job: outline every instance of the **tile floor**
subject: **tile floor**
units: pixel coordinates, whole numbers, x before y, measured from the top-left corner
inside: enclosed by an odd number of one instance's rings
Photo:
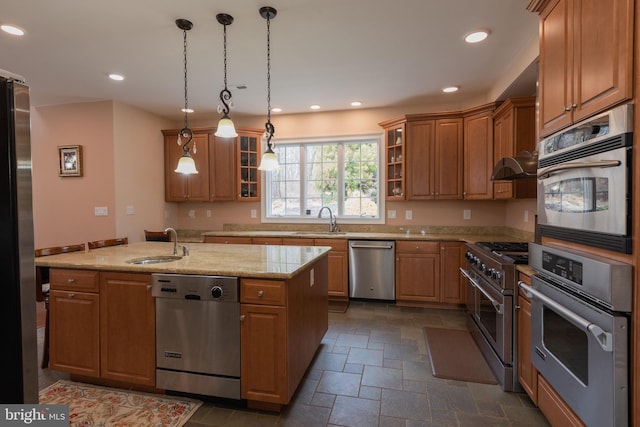
[[[493,426],[550,426],[544,417],[525,394],[503,392],[499,386],[440,379],[432,376],[422,327],[427,326],[441,326],[447,328],[466,328],[463,311],[397,307],[386,303],[352,302],[346,313],[329,313],[329,329],[314,360],[291,402],[280,414],[255,411],[207,401],[194,415],[184,427],[279,426],[330,426],[379,427],[468,426],[472,427]],[[40,388],[44,387],[68,375],[48,370],[40,370]],[[39,332],[39,347],[42,347],[42,328]]]

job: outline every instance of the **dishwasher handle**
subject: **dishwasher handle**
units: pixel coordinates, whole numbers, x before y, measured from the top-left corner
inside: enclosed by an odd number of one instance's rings
[[[364,249],[393,249],[393,245],[383,245],[385,246],[379,245],[373,245],[355,244],[351,244],[350,246],[351,248]]]

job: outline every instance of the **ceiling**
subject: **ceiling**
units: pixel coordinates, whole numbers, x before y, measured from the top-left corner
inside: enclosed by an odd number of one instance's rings
[[[498,80],[511,70],[518,55],[537,38],[538,16],[525,10],[528,0],[269,0],[220,0],[216,2],[200,0],[114,0],[98,2],[82,0],[3,0],[0,24],[13,24],[25,30],[25,36],[17,37],[0,32],[0,67],[25,78],[31,89],[32,106],[114,99],[169,118],[180,119],[183,105],[183,37],[173,21],[179,18],[191,19],[195,27],[188,32],[189,106],[196,110],[194,117],[217,116],[218,95],[223,86],[223,26],[216,21],[216,13],[229,13],[235,21],[227,27],[228,59],[228,81],[235,105],[232,114],[260,115],[266,113],[266,20],[259,15],[259,7],[267,5],[276,8],[279,14],[271,21],[271,105],[283,108],[282,114],[308,112],[311,104],[320,104],[322,111],[351,109],[351,101],[360,100],[363,108],[411,105],[454,98],[458,104],[489,92]],[[490,29],[491,35],[486,41],[473,45],[463,42],[464,35],[479,28]],[[535,94],[535,72],[529,71],[515,87],[525,95]],[[451,84],[461,86],[456,94],[443,94],[440,89]],[[108,73],[122,73],[126,78],[121,83],[107,79]]]

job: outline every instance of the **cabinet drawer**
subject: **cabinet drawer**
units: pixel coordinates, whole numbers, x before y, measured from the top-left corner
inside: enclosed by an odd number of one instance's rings
[[[396,241],[396,253],[439,253],[439,249],[440,243],[431,241]]]
[[[241,279],[241,292],[240,297],[241,303],[246,303],[285,306],[285,281],[275,281],[256,279]]]
[[[246,237],[224,236],[204,236],[204,243],[209,243],[232,244],[251,244],[252,242],[251,237]]]
[[[57,269],[50,269],[50,288],[53,290],[62,290],[79,291],[79,290],[98,293],[99,287],[98,272],[89,270]]]
[[[273,245],[281,245],[282,243],[282,239],[278,237],[253,237],[252,240],[252,244]]]
[[[345,239],[315,239],[315,246],[331,246],[332,250],[339,251],[347,251],[348,245],[348,241]]]

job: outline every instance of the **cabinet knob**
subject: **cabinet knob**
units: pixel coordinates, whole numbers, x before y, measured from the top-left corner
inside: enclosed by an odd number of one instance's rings
[[[72,284],[75,283],[76,280],[73,278],[68,278],[67,281],[68,284]]]
[[[68,298],[74,298],[75,296],[75,294],[73,293],[69,293],[68,296]]]
[[[258,296],[259,297],[263,297],[264,293],[263,289],[262,291],[261,289],[260,292],[259,290],[257,294]]]
[[[241,315],[239,319],[240,319],[241,322],[245,320],[245,315]]]
[[[151,290],[152,289],[152,285],[147,285],[147,290]]]

